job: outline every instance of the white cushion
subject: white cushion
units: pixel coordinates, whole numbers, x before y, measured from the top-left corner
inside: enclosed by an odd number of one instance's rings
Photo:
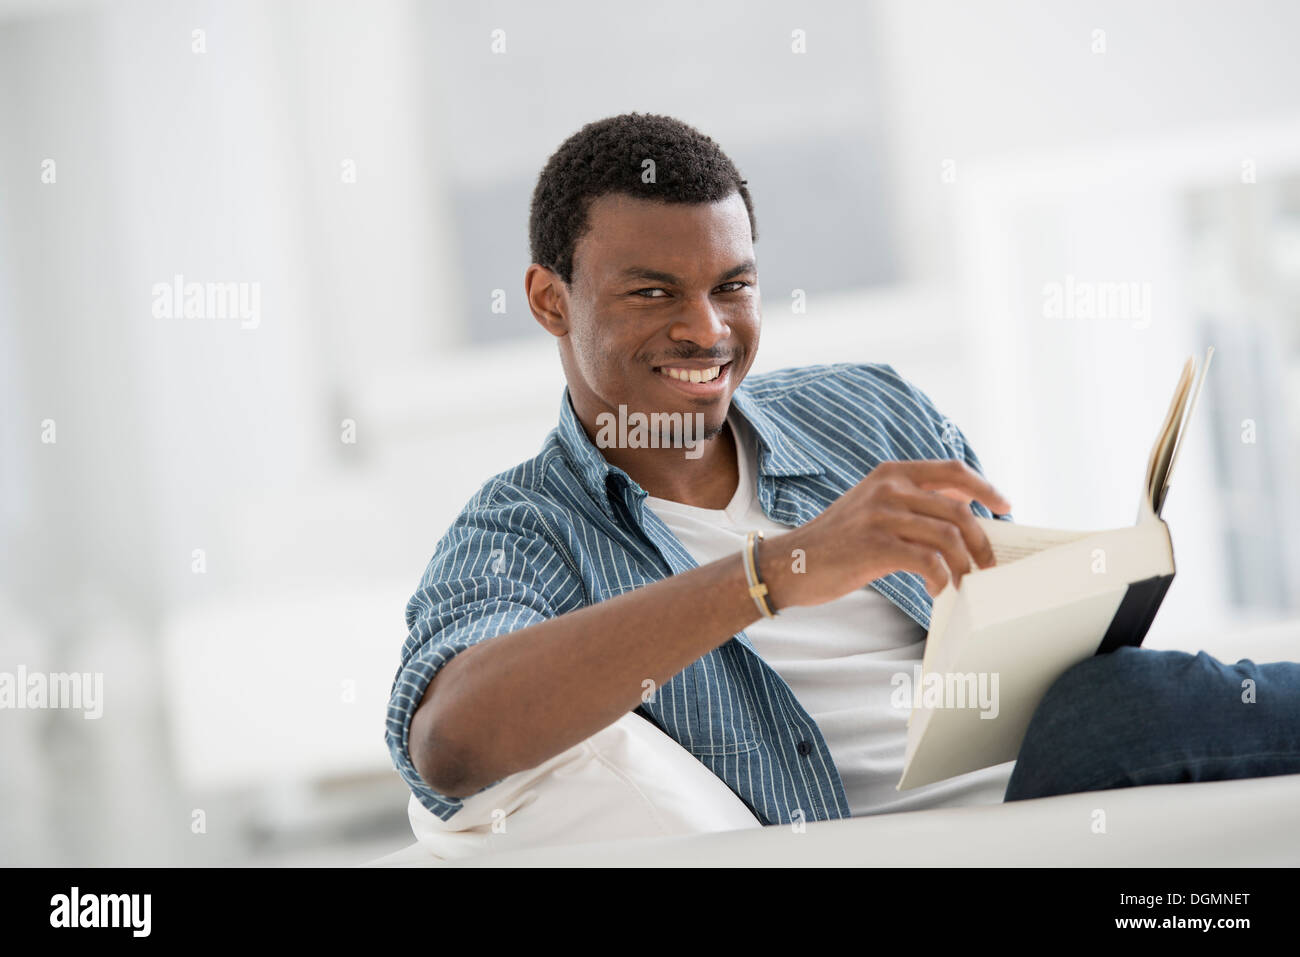
[[[663,731],[635,713],[631,712],[576,746],[530,770],[517,773],[464,800],[464,806],[448,821],[443,821],[422,806],[412,794],[407,814],[419,845],[436,861],[544,846],[690,834],[762,826],[743,802],[718,778]]]

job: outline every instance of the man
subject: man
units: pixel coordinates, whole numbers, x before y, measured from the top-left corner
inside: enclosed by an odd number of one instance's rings
[[[556,340],[567,385],[558,422],[538,456],[488,481],[447,531],[406,611],[410,631],[390,702],[386,738],[397,767],[422,805],[445,822],[469,795],[565,751],[634,710],[673,738],[735,792],[764,824],[944,805],[1017,798],[1131,784],[1300,771],[1296,665],[1222,665],[1208,656],[1134,649],[1090,659],[1063,675],[1036,715],[1015,768],[996,768],[897,793],[907,714],[889,706],[891,677],[921,660],[933,595],[994,558],[974,515],[1008,517],[1012,506],[987,480],[960,430],[888,365],[839,363],[746,378],[758,350],[760,323],[755,217],[746,184],[712,139],[667,116],[628,114],[588,124],[550,157],[533,195],[526,291],[536,321]],[[1239,707],[1241,680],[1255,681],[1261,707]]]

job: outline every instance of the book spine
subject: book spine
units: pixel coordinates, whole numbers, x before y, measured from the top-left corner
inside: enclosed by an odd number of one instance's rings
[[[1125,645],[1140,646],[1161,604],[1174,576],[1170,574],[1153,577],[1130,584],[1096,653],[1105,654]]]

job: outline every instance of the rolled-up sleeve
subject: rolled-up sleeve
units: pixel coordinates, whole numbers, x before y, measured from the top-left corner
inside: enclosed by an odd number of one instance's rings
[[[579,572],[564,541],[565,529],[562,518],[551,516],[517,489],[497,483],[484,488],[465,508],[438,545],[419,586],[406,607],[407,636],[388,703],[385,739],[397,771],[423,806],[443,820],[448,820],[464,805],[461,800],[438,793],[424,782],[409,758],[410,722],[435,674],[460,651],[497,636],[510,633],[582,606],[585,593]]]

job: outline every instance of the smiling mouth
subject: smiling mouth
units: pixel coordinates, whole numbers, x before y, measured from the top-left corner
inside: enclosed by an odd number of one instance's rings
[[[655,367],[655,372],[659,375],[681,382],[692,383],[707,383],[717,379],[730,364],[729,361],[717,365],[700,368],[694,368],[679,366],[665,366]]]

